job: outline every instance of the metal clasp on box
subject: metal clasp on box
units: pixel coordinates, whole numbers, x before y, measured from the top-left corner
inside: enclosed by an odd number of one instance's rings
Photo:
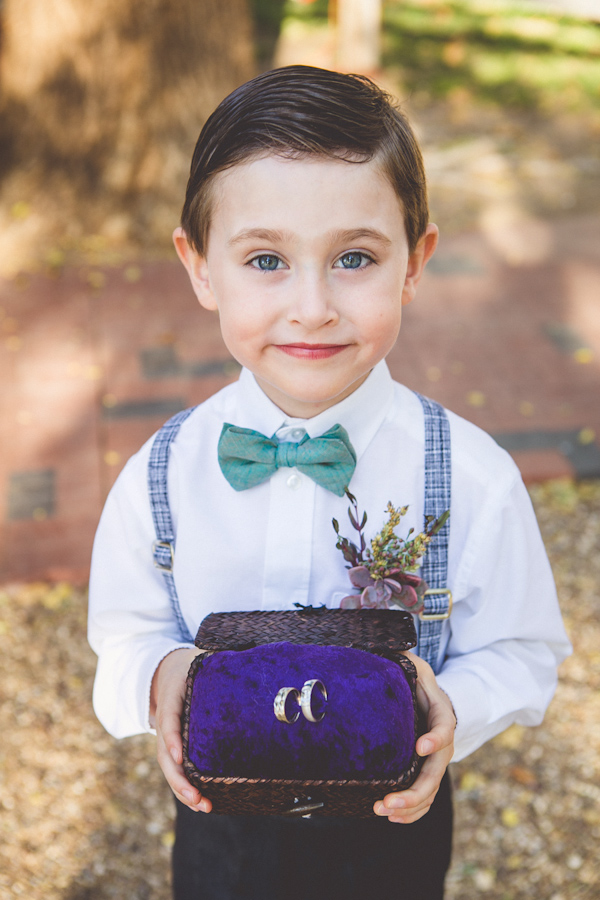
[[[313,801],[311,797],[307,797],[306,799],[301,799],[295,796],[294,801],[294,805],[289,809],[279,813],[284,816],[310,818],[312,817],[312,813],[325,807],[324,802],[318,801]]]
[[[427,589],[424,593],[423,597],[438,595],[448,595],[449,598],[447,611],[443,613],[429,613],[423,612],[419,614],[419,619],[424,622],[439,621],[444,620],[449,618],[452,610],[453,600],[452,593],[449,589],[439,588],[437,589]]]
[[[155,540],[152,545],[153,557],[155,567],[163,572],[172,573],[174,564],[174,554],[173,545],[170,541]],[[164,565],[157,560],[157,551],[159,548],[168,550],[170,557],[170,565]]]

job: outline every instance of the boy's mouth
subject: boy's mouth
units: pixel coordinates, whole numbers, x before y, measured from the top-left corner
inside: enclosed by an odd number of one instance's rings
[[[328,358],[337,354],[345,349],[349,345],[343,344],[326,344],[292,343],[294,344],[276,345],[276,347],[291,356],[301,359],[311,359],[315,360]]]

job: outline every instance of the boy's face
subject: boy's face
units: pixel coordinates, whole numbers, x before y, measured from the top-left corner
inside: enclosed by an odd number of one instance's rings
[[[375,162],[357,164],[322,158],[287,159],[268,155],[239,165],[217,176],[206,256],[199,256],[189,246],[181,228],[174,235],[177,250],[188,271],[198,300],[207,309],[218,310],[224,341],[235,360],[252,371],[267,396],[289,416],[310,418],[348,396],[362,384],[373,367],[390,352],[400,330],[402,306],[411,301],[426,261],[436,248],[437,228],[431,224],[413,254],[409,253],[400,201]]]

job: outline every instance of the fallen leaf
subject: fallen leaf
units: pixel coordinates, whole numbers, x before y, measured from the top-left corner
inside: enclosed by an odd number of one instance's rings
[[[103,373],[102,367],[96,364],[91,365],[87,366],[84,373],[84,377],[88,380],[94,381],[100,379]]]
[[[467,771],[462,777],[460,783],[460,789],[467,792],[480,789],[486,785],[486,780],[484,776],[477,772],[473,771]]]
[[[473,880],[477,889],[481,891],[488,891],[493,888],[496,880],[496,874],[494,870],[490,869],[477,869],[473,875]]]
[[[124,276],[126,281],[130,283],[134,283],[140,280],[142,273],[141,269],[137,265],[132,265],[127,267],[124,271]]]
[[[525,729],[522,725],[515,724],[510,727],[495,738],[493,742],[506,749],[517,749],[520,745],[525,733]]]
[[[22,201],[16,201],[11,207],[10,211],[13,218],[18,220],[27,218],[30,214],[31,210],[29,203]]]
[[[171,830],[164,833],[161,838],[161,842],[164,847],[169,848],[173,847],[175,840],[175,832]]]
[[[529,787],[534,787],[537,783],[537,779],[535,773],[526,767],[515,765],[509,769],[509,773],[513,779],[520,784]]]
[[[517,826],[520,822],[520,816],[517,810],[511,807],[507,807],[502,810],[501,815],[501,821],[504,826],[512,828]]]
[[[102,288],[105,284],[106,280],[104,273],[100,271],[90,271],[87,276],[87,282],[89,286],[93,289],[98,290]]]
[[[580,431],[578,435],[578,439],[579,443],[583,445],[587,445],[593,443],[596,437],[594,429],[589,427],[585,427]]]
[[[50,589],[42,599],[42,603],[47,609],[56,610],[61,608],[71,599],[73,592],[72,586],[67,582],[60,582]]]
[[[486,400],[485,395],[480,391],[475,390],[467,393],[467,402],[470,406],[477,407],[484,407]]]
[[[589,348],[584,347],[576,350],[573,355],[576,362],[580,364],[588,364],[592,362],[594,358],[594,352]]]

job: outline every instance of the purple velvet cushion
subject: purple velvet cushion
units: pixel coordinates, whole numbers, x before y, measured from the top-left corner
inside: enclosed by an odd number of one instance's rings
[[[363,780],[397,778],[410,765],[416,739],[412,693],[402,668],[391,661],[357,649],[294,644],[282,642],[242,651],[224,651],[207,658],[198,671],[191,696],[188,754],[201,775],[313,780],[318,779],[352,779]],[[319,691],[314,691],[315,707],[326,712],[321,722],[312,723],[302,715],[290,725],[275,718],[273,706],[274,698],[282,687],[300,688],[309,679],[320,679],[328,691],[328,700],[319,705]]]

